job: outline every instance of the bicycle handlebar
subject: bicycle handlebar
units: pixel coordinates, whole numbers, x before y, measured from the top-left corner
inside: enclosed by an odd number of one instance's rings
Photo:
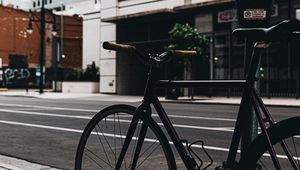
[[[119,51],[128,52],[132,53],[136,51],[136,48],[135,47],[130,45],[120,44],[108,42],[104,42],[103,44],[103,48],[109,50]]]
[[[107,41],[103,43],[103,48],[108,50],[112,50],[121,52],[134,53],[138,53],[138,55],[146,56],[141,52],[137,50],[135,46],[123,44],[119,44],[110,42],[107,42]],[[196,51],[188,50],[170,50],[158,56],[165,56],[167,55],[175,57],[192,57],[199,56],[200,53]]]
[[[192,57],[199,56],[199,52],[191,50],[172,50],[170,51],[172,55],[172,56],[177,57]]]

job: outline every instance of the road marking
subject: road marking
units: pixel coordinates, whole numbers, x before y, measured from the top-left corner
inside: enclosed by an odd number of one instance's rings
[[[19,122],[10,121],[0,120],[0,123],[13,125],[17,125],[22,126],[39,128],[46,129],[61,131],[71,132],[78,133],[83,133],[83,130],[79,130],[75,129],[58,127],[42,125],[25,123]],[[113,137],[120,138],[124,138],[127,136],[123,135],[119,135],[106,133],[92,132],[92,134],[96,135],[97,134],[101,136]],[[205,149],[209,150],[220,151],[228,152],[230,150],[227,148],[217,147],[213,146],[209,146],[205,145]],[[146,138],[145,137],[145,141],[150,142],[158,142],[156,139]],[[277,154],[278,158],[287,159],[287,157],[283,155],[278,155]],[[194,144],[196,145],[192,145],[192,147],[197,148],[202,148],[202,145],[198,145]],[[135,140],[138,140],[138,137],[134,137],[131,139]],[[169,141],[170,144],[173,145],[173,142]],[[264,156],[269,156],[268,154],[264,154]],[[295,159],[300,159],[299,157]],[[240,152],[239,150],[238,152]]]
[[[99,112],[99,110],[85,109],[66,108],[58,107],[40,106],[32,105],[24,105],[16,104],[0,103],[0,105],[5,106],[23,107],[24,109],[24,107],[29,108],[27,107],[42,109],[53,110],[57,110],[74,111],[87,112],[91,112],[95,113]],[[185,115],[187,116],[179,115],[175,115],[169,114],[171,115],[167,115],[171,118],[179,118],[194,119],[207,120],[224,121],[234,122],[236,121],[235,119],[221,118],[203,117],[195,116],[191,116]],[[157,114],[153,114],[154,117],[158,117],[158,115]],[[5,110],[7,110],[6,108]]]
[[[52,126],[42,125],[34,124],[26,123],[18,122],[10,121],[0,120],[0,123],[13,125],[17,125],[29,127],[33,127],[45,129],[57,130],[62,131],[72,132],[81,133],[83,132],[83,130],[79,130],[67,128],[56,127]]]
[[[0,103],[0,105],[5,106],[23,107],[29,108],[27,107],[36,108],[44,109],[55,110],[60,110],[75,111],[90,112],[98,112],[99,110],[88,109],[84,109],[70,108],[54,107],[44,106],[28,105],[14,104],[4,103]]]
[[[47,116],[68,118],[85,119],[89,120],[93,117],[89,116],[82,116],[70,115],[58,114],[46,113],[36,112],[22,111],[16,110],[0,109],[0,112],[4,112],[20,114],[36,115],[41,116]],[[234,127],[211,127],[197,126],[187,125],[177,124],[173,124],[174,127],[181,128],[191,129],[206,130],[216,131],[227,132],[232,132],[234,131]],[[132,120],[127,120],[119,119],[120,122],[126,123],[130,123],[131,121]],[[106,121],[115,121],[114,119],[108,118],[107,117]],[[159,123],[157,122],[158,125],[163,127],[165,126],[161,123]],[[296,138],[299,138],[300,136],[296,136]],[[125,114],[124,117],[127,117]],[[122,117],[122,116],[123,115],[119,116]]]
[[[4,109],[0,109],[0,112],[5,112],[18,114],[22,114],[35,115],[42,116],[59,117],[69,118],[84,119],[91,119],[91,117],[87,116],[66,115],[62,114],[56,114],[48,113],[36,112],[24,111],[12,110]],[[229,132],[233,132],[233,127],[209,127],[197,126],[187,125],[177,124],[173,124],[174,127],[184,128],[191,129],[208,130],[216,131]],[[120,122],[129,123],[131,122],[131,120],[127,120],[119,119]],[[113,119],[109,119],[109,118],[105,120],[108,121],[114,121]],[[158,123],[159,126],[163,126],[163,124],[162,123]]]
[[[169,117],[175,118],[179,118],[194,119],[209,120],[224,121],[235,122],[236,120],[236,119],[220,118],[204,117],[194,116],[190,116],[174,115],[170,115],[168,114]],[[152,116],[157,117],[159,116],[157,114],[153,114]]]
[[[93,117],[89,116],[79,116],[73,115],[57,114],[37,112],[23,111],[16,110],[0,109],[0,112],[14,113],[19,114],[35,115],[42,116],[58,117],[71,118],[86,119],[90,119]]]

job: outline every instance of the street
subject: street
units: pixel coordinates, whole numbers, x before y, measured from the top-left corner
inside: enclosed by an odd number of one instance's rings
[[[1,131],[0,144],[0,154],[6,155],[23,159],[30,161],[63,169],[74,169],[74,160],[77,146],[82,131],[90,118],[100,110],[109,105],[119,103],[125,103],[120,101],[100,101],[95,97],[91,97],[68,99],[46,99],[27,97],[8,97],[0,96],[0,127]],[[226,159],[227,151],[230,142],[238,106],[230,105],[197,104],[163,103],[164,106],[179,134],[182,138],[192,142],[200,139],[204,141],[209,152],[214,159],[216,165]],[[299,116],[300,108],[277,107],[273,107],[269,110],[277,121],[288,117]],[[130,104],[137,106],[138,102],[126,102]]]

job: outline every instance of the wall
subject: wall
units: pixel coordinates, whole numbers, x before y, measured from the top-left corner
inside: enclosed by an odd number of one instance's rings
[[[148,11],[166,8],[168,8],[172,9],[173,7],[180,6],[185,4],[185,1],[183,0],[126,0],[124,1],[120,1],[118,7],[118,15],[126,15],[131,14]]]
[[[82,18],[78,17],[64,16],[63,19],[63,53],[66,57],[61,61],[60,66],[64,68],[82,68]],[[61,20],[60,16],[56,16],[57,26],[57,32],[56,39],[57,41],[61,41]]]
[[[102,47],[102,43],[105,41],[115,42],[116,40],[116,24],[104,22],[100,22],[100,38],[101,42],[100,51],[101,56],[100,57],[100,92],[103,93],[116,93],[116,52],[112,51],[104,50]],[[101,18],[117,16],[117,11],[118,1],[116,0],[101,0]]]
[[[0,57],[2,58],[3,66],[8,66],[8,56],[11,54],[16,54],[28,56],[29,63],[29,67],[34,67],[39,61],[39,34],[37,26],[33,22],[33,31],[32,35],[27,33],[27,28],[29,20],[28,18],[29,14],[26,12],[20,10],[16,10],[11,8],[5,7],[0,6],[0,21],[1,19],[0,26]]]
[[[88,14],[84,15],[83,22],[83,56],[82,67],[85,68],[93,62],[95,62],[96,66],[99,66],[100,50],[100,13],[91,13],[93,14]]]

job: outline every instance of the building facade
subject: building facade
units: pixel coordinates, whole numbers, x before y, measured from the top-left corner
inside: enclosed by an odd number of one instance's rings
[[[99,67],[99,62],[100,50],[99,46],[100,42],[100,0],[63,0],[59,1],[53,0],[45,0],[45,7],[49,9],[54,9],[54,13],[61,16],[60,22],[64,22],[64,16],[72,16],[76,15],[82,17],[83,21],[82,28],[83,46],[82,53],[82,68],[86,68],[89,64],[90,65],[94,62]],[[41,0],[32,0],[32,9],[37,9],[41,7]]]
[[[237,37],[233,37],[231,33],[233,29],[239,26],[237,21],[236,6],[235,0],[101,0],[101,42],[108,41],[135,45],[149,52],[161,52],[168,43],[169,36],[168,32],[175,23],[188,23],[196,28],[210,39],[211,43],[207,48],[206,52],[209,57],[209,76],[199,76],[200,72],[194,71],[192,78],[201,79],[244,79],[244,60],[245,42]],[[264,55],[261,62],[260,74],[261,82],[261,90],[263,94],[273,96],[295,96],[299,91],[299,63],[298,59],[299,51],[296,47],[299,41],[292,41],[294,42],[274,43],[272,46]],[[125,55],[101,49],[100,63],[101,73],[101,80],[100,91],[106,93],[132,94],[137,93],[141,93],[143,85],[135,82],[142,82],[145,78],[143,67],[136,60]],[[284,0],[280,0],[274,5],[271,19],[273,23],[280,21],[289,17],[289,11],[292,17],[296,17],[296,12],[300,7],[299,1],[291,1],[291,8],[289,9],[288,1]],[[218,94],[227,94],[228,91],[233,94],[240,91],[234,89],[214,90]],[[165,75],[161,78],[167,78]]]
[[[36,73],[40,60],[40,41],[39,22],[32,22],[32,33],[26,32],[30,21],[29,19],[30,13],[26,11],[9,7],[0,6],[0,15],[1,19],[0,26],[0,33],[1,37],[0,44],[1,76],[1,82],[6,81],[11,81],[8,79],[13,79],[13,75],[10,76],[12,67],[23,58],[27,63],[21,67],[26,67],[30,72],[29,81],[34,86],[36,83]],[[60,62],[59,66],[65,68],[82,68],[82,18],[67,16],[64,20],[63,26],[66,32],[63,37],[65,44],[65,48],[62,50],[67,57],[64,60]],[[46,80],[49,85],[53,79],[53,70],[55,66],[55,58],[60,57],[60,51],[58,45],[62,39],[60,36],[60,30],[58,30],[58,34],[54,36],[52,33],[53,29],[53,23],[47,23],[45,29],[46,29],[45,40],[45,56]],[[52,15],[48,12],[45,19],[48,21],[53,21]],[[59,16],[55,16],[57,21],[56,25],[59,29],[62,25],[59,19]],[[39,15],[39,13],[33,13],[36,19]],[[17,62],[13,62],[14,59]]]

